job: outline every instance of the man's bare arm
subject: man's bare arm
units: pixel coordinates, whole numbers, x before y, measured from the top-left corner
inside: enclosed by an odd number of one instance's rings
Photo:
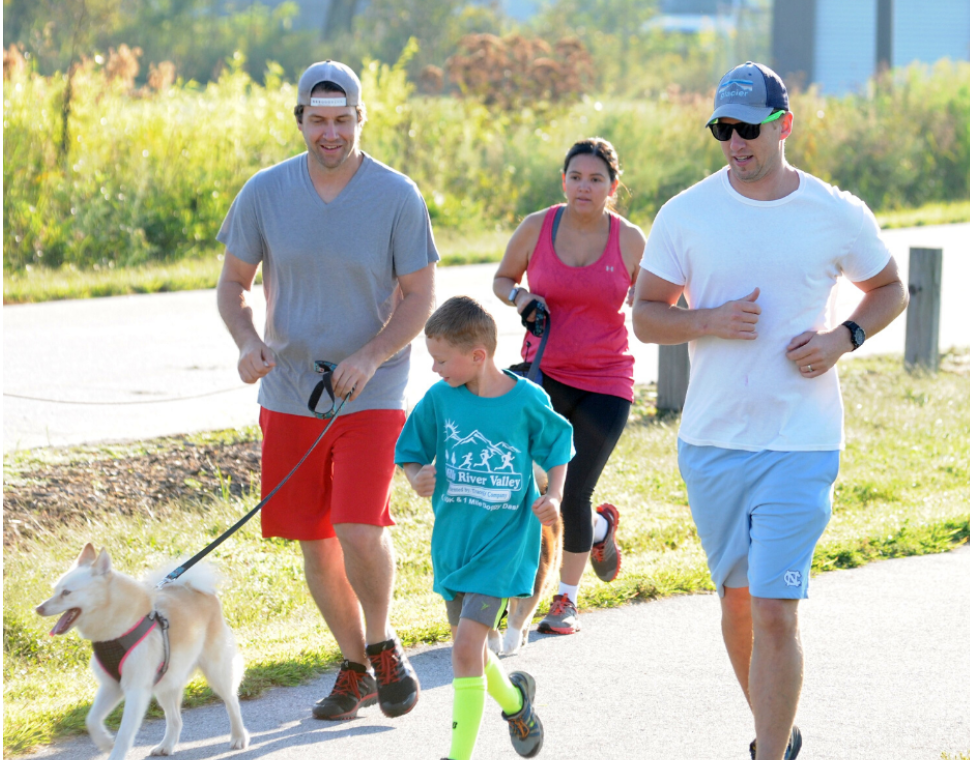
[[[352,400],[358,397],[377,370],[384,362],[413,340],[422,330],[433,309],[435,264],[430,264],[421,270],[398,278],[403,298],[382,330],[364,346],[339,364],[333,375],[334,394],[341,398],[350,392]]]
[[[642,342],[666,345],[675,345],[706,336],[716,336],[724,339],[753,340],[757,338],[757,322],[762,309],[756,302],[761,290],[756,288],[745,297],[730,301],[715,309],[686,309],[676,305],[684,288],[661,278],[645,269],[641,269],[636,284],[632,316],[635,336]]]
[[[227,249],[222,270],[217,286],[217,303],[219,312],[240,352],[237,368],[242,380],[247,383],[253,383],[270,372],[276,364],[275,354],[261,339],[254,325],[253,312],[247,301],[246,294],[251,292],[258,266],[249,264],[234,256]]]

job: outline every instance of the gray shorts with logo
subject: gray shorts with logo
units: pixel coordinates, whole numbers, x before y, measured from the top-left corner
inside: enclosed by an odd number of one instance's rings
[[[498,626],[509,600],[486,595],[474,593],[457,593],[452,600],[446,600],[446,605],[449,623],[453,627],[458,627],[461,618],[470,619],[494,629]]]

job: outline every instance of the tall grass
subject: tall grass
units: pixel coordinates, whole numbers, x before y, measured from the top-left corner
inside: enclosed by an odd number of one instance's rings
[[[107,78],[103,67],[89,60],[74,76],[69,147],[65,156],[58,152],[65,78],[17,71],[4,84],[4,272],[70,264],[89,270],[195,257],[210,248],[229,204],[243,183],[257,170],[303,150],[292,114],[295,87],[281,80],[281,68],[270,65],[264,86],[250,79],[239,60],[207,87],[181,82],[160,91],[131,90]],[[709,98],[670,91],[653,100],[584,100],[557,111],[496,112],[471,101],[416,96],[404,70],[408,52],[395,67],[371,61],[361,73],[370,119],[362,135],[366,151],[413,177],[425,195],[435,227],[461,233],[509,227],[527,213],[560,199],[558,170],[563,153],[574,140],[597,133],[615,142],[624,168],[620,208],[636,222],[647,223],[666,199],[723,165],[719,146],[701,129],[710,109]],[[970,197],[970,65],[943,61],[930,69],[914,66],[874,83],[871,95],[832,99],[812,91],[792,96],[797,128],[787,147],[792,163],[860,195],[878,211]]]

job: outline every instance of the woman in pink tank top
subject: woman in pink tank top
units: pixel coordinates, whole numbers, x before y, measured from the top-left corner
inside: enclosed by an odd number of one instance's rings
[[[504,302],[522,313],[533,300],[544,304],[549,313],[549,336],[541,361],[542,383],[556,411],[573,423],[576,454],[568,468],[562,504],[563,552],[559,591],[539,628],[540,632],[567,634],[579,631],[576,603],[579,583],[588,557],[601,580],[612,581],[620,569],[620,552],[615,537],[620,515],[614,505],[601,504],[593,514],[592,499],[596,484],[626,424],[633,398],[633,364],[623,310],[635,281],[646,240],[640,228],[611,211],[620,173],[614,146],[599,137],[574,143],[565,157],[561,180],[567,202],[530,215],[516,228],[494,278],[493,291]],[[527,363],[534,359],[540,340],[527,331],[521,355]],[[527,274],[528,289],[518,285]]]

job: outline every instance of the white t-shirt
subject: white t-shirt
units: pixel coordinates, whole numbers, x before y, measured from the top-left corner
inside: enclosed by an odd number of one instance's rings
[[[714,308],[760,288],[758,338],[751,341],[705,337],[690,342],[691,374],[679,437],[689,444],[747,450],[808,451],[838,450],[844,447],[842,400],[836,371],[811,379],[804,378],[796,365],[785,357],[789,341],[803,331],[832,329],[835,288],[840,274],[857,283],[877,275],[891,259],[873,214],[861,200],[799,170],[799,189],[778,201],[757,201],[744,197],[731,187],[727,167],[674,197],[657,213],[640,266],[663,279],[685,287],[685,297],[691,309]]]

